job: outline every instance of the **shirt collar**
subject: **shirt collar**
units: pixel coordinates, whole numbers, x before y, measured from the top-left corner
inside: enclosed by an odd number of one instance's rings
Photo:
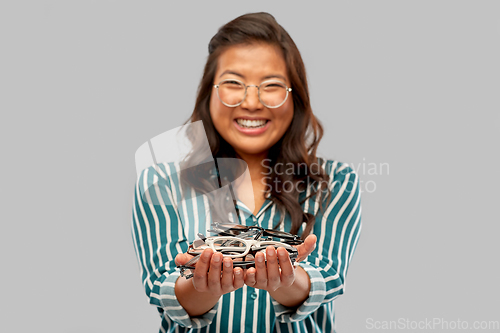
[[[266,196],[266,200],[261,208],[255,217],[258,218],[271,206],[273,202],[270,198],[271,197],[269,194]],[[237,200],[236,207],[247,215],[253,215],[253,213],[244,203],[239,200]]]

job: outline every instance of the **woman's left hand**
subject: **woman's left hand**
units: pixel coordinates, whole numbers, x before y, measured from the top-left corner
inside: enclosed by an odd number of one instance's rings
[[[255,268],[249,268],[245,273],[244,280],[247,285],[254,288],[261,289],[272,292],[281,287],[288,287],[292,285],[295,280],[295,268],[292,264],[287,250],[281,246],[277,250],[272,246],[266,247],[266,256],[260,252],[255,255]],[[307,236],[303,243],[297,246],[298,255],[295,261],[298,262],[302,261],[316,248],[316,236],[311,234]],[[264,258],[267,257],[267,266]]]

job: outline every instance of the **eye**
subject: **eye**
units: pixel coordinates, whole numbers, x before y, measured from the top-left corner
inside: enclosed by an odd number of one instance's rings
[[[243,84],[235,80],[228,80],[223,82],[219,85],[223,88],[228,89],[242,89],[244,88]]]
[[[222,82],[225,84],[239,85],[242,85],[239,81],[233,80],[229,80]]]
[[[266,83],[261,87],[266,91],[274,91],[279,90],[286,89],[285,85],[283,83],[279,82],[268,82],[270,83]]]

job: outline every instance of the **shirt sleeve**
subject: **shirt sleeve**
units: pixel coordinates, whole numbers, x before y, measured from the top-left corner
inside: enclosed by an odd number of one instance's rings
[[[278,321],[283,322],[301,321],[318,309],[321,305],[332,301],[345,291],[345,279],[349,263],[356,247],[361,229],[361,210],[359,180],[355,171],[346,164],[338,164],[328,161],[326,169],[330,176],[329,186],[331,196],[324,206],[324,213],[318,212],[315,223],[314,232],[318,239],[316,249],[302,262],[298,263],[308,274],[311,282],[311,286],[308,298],[297,308],[286,307],[273,300],[273,304]]]
[[[181,220],[175,203],[169,178],[160,176],[152,166],[142,171],[135,187],[132,217],[132,237],[134,242],[135,250],[139,263],[143,285],[150,304],[162,309],[163,314],[181,326],[197,328],[205,327],[211,323],[217,310],[218,303],[209,311],[203,315],[191,318],[175,297],[175,283],[180,274],[175,263],[176,254],[186,252],[189,245],[184,233]]]

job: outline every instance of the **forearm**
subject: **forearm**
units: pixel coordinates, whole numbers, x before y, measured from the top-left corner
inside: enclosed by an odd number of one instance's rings
[[[176,282],[175,287],[175,294],[178,301],[185,310],[191,317],[203,315],[215,306],[221,296],[216,296],[209,292],[200,292],[195,289],[193,285],[192,280],[187,280],[183,277],[179,277]]]
[[[295,273],[295,279],[291,286],[287,287],[281,287],[273,292],[269,292],[270,296],[279,303],[287,307],[296,307],[301,305],[308,297],[310,289],[311,284],[309,276],[305,270],[301,267],[297,266]]]

